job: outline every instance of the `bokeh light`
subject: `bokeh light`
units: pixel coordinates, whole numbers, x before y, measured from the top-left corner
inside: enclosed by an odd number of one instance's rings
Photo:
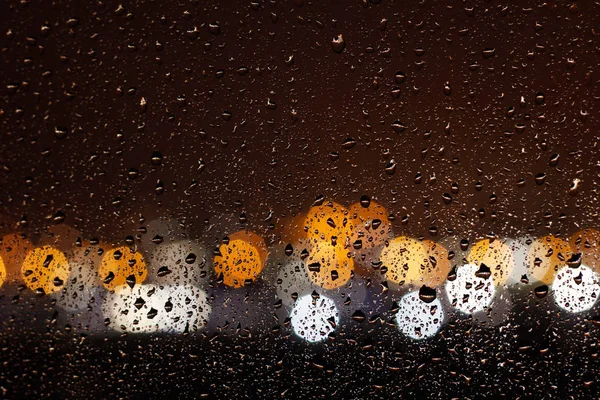
[[[360,202],[352,204],[348,210],[348,214],[352,222],[353,228],[351,239],[351,244],[354,245],[357,241],[361,241],[362,249],[367,251],[374,248],[382,246],[389,240],[392,229],[391,223],[388,219],[388,213],[385,207],[370,199],[367,208]]]
[[[4,262],[0,256],[0,287],[2,287],[2,286],[6,280],[6,270]]]
[[[219,246],[219,254],[215,255],[213,262],[215,271],[218,277],[222,275],[224,284],[231,287],[238,288],[257,279],[261,272],[267,255],[266,246],[263,239],[255,234],[247,232],[239,232],[229,236],[228,242],[224,243]]]
[[[6,270],[6,281],[20,280],[22,275],[21,268],[26,257],[29,251],[33,250],[33,246],[31,243],[24,235],[15,233],[13,234],[8,234],[2,237],[0,248],[0,256],[4,263]]]
[[[510,247],[503,243],[499,239],[491,240],[486,238],[475,243],[472,247],[467,257],[468,263],[478,265],[484,264],[490,269],[492,278],[495,285],[499,286],[505,284],[510,276],[514,267],[514,258]]]
[[[330,333],[333,333],[339,322],[339,313],[333,300],[327,297],[321,295],[317,296],[306,295],[298,299],[291,313],[291,323],[295,334],[312,343],[321,341],[327,338]]]
[[[103,305],[104,316],[110,321],[109,325],[113,330],[135,333],[165,332],[180,333],[187,331],[196,331],[202,329],[207,323],[211,309],[204,291],[192,285],[174,286],[162,286],[151,284],[136,285],[132,290],[129,286],[120,287],[108,296]]]
[[[573,253],[582,253],[582,264],[597,271],[600,271],[600,231],[593,228],[589,228],[576,232],[569,240],[569,244]]]
[[[429,261],[425,252],[425,248],[422,242],[408,237],[401,236],[394,239],[382,251],[380,258],[382,268],[387,268],[386,275],[387,279],[398,284],[409,284],[417,282]]]
[[[21,268],[23,279],[28,288],[37,293],[43,294],[44,293],[48,294],[61,290],[69,276],[70,270],[69,264],[66,256],[62,251],[50,246],[44,246],[32,250],[27,255],[23,263]]]
[[[147,266],[142,254],[127,246],[123,246],[106,251],[102,259],[99,273],[105,287],[109,290],[114,290],[118,287],[127,284],[131,286],[144,282],[147,277]]]
[[[430,240],[424,240],[422,243],[424,248],[424,252],[426,257],[426,261],[424,265],[424,269],[420,275],[420,282],[425,285],[432,288],[438,287],[444,283],[452,267],[447,249],[442,245]]]
[[[558,270],[566,265],[566,261],[572,256],[572,252],[566,240],[550,235],[534,240],[530,248],[528,258],[530,274],[537,280],[547,284],[552,284]]]
[[[313,247],[305,261],[305,267],[311,280],[319,286],[325,289],[334,289],[344,285],[351,278],[354,267],[354,260],[349,256],[349,252],[339,245],[333,246],[325,242],[320,242]]]
[[[563,309],[573,313],[583,312],[590,309],[596,303],[600,290],[600,279],[599,275],[585,265],[582,265],[576,268],[572,268],[568,266],[561,268],[557,273],[554,281],[552,285],[553,293],[557,305]]]
[[[354,229],[354,225],[349,217],[349,213],[347,209],[341,205],[333,202],[329,202],[321,205],[311,207],[307,215],[305,222],[305,226],[307,229],[307,237],[316,241],[325,241],[331,243],[335,242],[343,247],[350,246]]]
[[[455,308],[464,313],[471,314],[485,309],[490,306],[495,294],[495,286],[489,270],[483,271],[481,265],[467,264],[457,268],[455,279],[447,281],[445,286],[448,299]]]
[[[70,266],[70,274],[63,288],[58,294],[57,302],[60,307],[69,311],[74,311],[83,310],[93,302],[100,291],[101,283],[99,272],[102,257],[105,251],[105,245],[96,241],[92,243],[85,241],[80,247],[76,247],[71,250],[71,254],[68,258]]]
[[[185,240],[169,243],[164,243],[156,246],[149,261],[149,281],[169,285],[199,285],[207,279],[209,264],[208,254],[205,248],[201,245],[189,240]]]
[[[278,296],[286,306],[293,306],[298,298],[310,293],[319,287],[310,279],[309,274],[301,255],[302,250],[305,249],[304,241],[300,240],[293,249],[293,253],[289,255],[285,254],[285,245],[270,254],[274,257],[272,262],[276,267],[274,279],[275,286]]]
[[[525,282],[532,284],[538,281],[529,271],[529,253],[531,245],[533,242],[533,238],[528,236],[507,239],[506,244],[512,252],[514,261],[514,268],[506,283],[509,285],[519,285]],[[526,281],[522,280],[525,275]]]
[[[444,318],[444,314],[442,304],[440,300],[436,298],[432,301],[428,303],[420,299],[418,291],[413,291],[403,296],[398,305],[399,309],[396,315],[396,321],[399,328],[403,334],[413,339],[425,339],[434,336],[439,330],[442,325]]]

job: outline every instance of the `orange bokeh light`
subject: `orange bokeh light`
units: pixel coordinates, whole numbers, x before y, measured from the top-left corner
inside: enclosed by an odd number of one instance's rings
[[[382,251],[380,259],[383,267],[387,268],[386,274],[386,278],[398,284],[409,284],[416,283],[426,269],[426,266],[429,262],[424,244],[418,240],[402,236],[396,238],[389,242],[389,246],[385,247]]]
[[[467,257],[467,261],[471,264],[479,265],[484,264],[490,269],[495,285],[502,285],[506,283],[514,268],[515,263],[512,251],[510,247],[498,240],[483,239],[474,244]]]
[[[550,285],[554,280],[557,271],[561,268],[568,264],[566,262],[572,255],[572,251],[568,244],[565,240],[549,235],[536,239],[531,246],[528,255],[529,271],[536,279]]]
[[[28,252],[34,248],[31,242],[22,235],[14,233],[6,235],[2,238],[0,246],[0,257],[3,259],[6,270],[6,281],[17,280],[21,278],[21,268]]]
[[[228,286],[236,288],[242,287],[246,282],[253,281],[260,275],[267,256],[266,246],[263,239],[251,232],[243,231],[229,235],[229,243],[224,243],[219,246],[219,254],[215,256],[213,261],[216,274],[223,277],[223,283]]]
[[[354,261],[349,255],[348,251],[344,249],[339,245],[335,246],[323,241],[314,246],[305,261],[305,267],[310,278],[314,283],[325,289],[334,289],[344,285],[351,278],[354,267]]]
[[[65,282],[69,278],[70,268],[67,259],[64,253],[56,248],[49,246],[44,246],[32,250],[27,255],[22,265],[21,269],[24,282],[31,290],[48,294],[54,292],[61,290]]]
[[[575,233],[569,240],[569,244],[573,253],[582,253],[582,263],[587,266],[597,271],[600,270],[600,231],[593,228],[588,228]]]
[[[307,214],[305,221],[305,225],[307,229],[307,237],[313,241],[325,241],[331,244],[336,244],[345,247],[350,246],[354,228],[354,224],[349,217],[349,213],[347,209],[341,205],[333,202],[329,202],[322,205],[312,207]]]
[[[1,257],[0,258],[0,287],[3,285],[6,279],[6,270],[5,265]]]
[[[353,230],[351,240],[352,245],[359,239],[362,243],[362,248],[367,250],[384,245],[391,233],[391,224],[388,218],[388,212],[383,206],[371,200],[368,207],[363,207],[360,202],[352,204],[349,208],[348,214],[352,222]]]
[[[421,282],[425,285],[432,288],[438,287],[445,282],[452,267],[451,263],[448,257],[448,252],[446,248],[440,244],[430,240],[424,240],[423,243],[424,250],[427,260],[425,267],[421,274]]]
[[[141,254],[130,247],[123,246],[106,251],[102,259],[99,271],[100,279],[102,279],[105,288],[112,291],[125,284],[140,284],[146,280],[148,272],[146,262]]]

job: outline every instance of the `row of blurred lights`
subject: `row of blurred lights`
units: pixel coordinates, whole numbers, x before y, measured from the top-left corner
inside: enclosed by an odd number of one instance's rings
[[[365,297],[365,287],[377,282],[382,292],[410,290],[399,299],[396,311],[396,324],[403,333],[416,340],[434,336],[442,326],[445,316],[444,308],[452,307],[462,313],[473,314],[489,310],[498,289],[517,283],[538,283],[534,290],[537,297],[544,297],[551,289],[556,303],[563,309],[575,313],[588,310],[595,304],[600,288],[598,273],[600,232],[594,229],[582,230],[568,240],[553,236],[513,239],[485,238],[473,244],[451,238],[437,242],[393,235],[391,219],[383,206],[363,196],[361,201],[348,207],[332,202],[314,205],[307,213],[295,216],[281,233],[280,245],[268,248],[261,237],[249,231],[240,231],[226,237],[211,256],[202,245],[189,241],[164,241],[162,235],[172,235],[172,225],[156,224],[152,240],[129,246],[111,247],[96,240],[84,242],[77,238],[77,232],[65,226],[56,227],[55,241],[69,244],[64,252],[56,242],[35,247],[23,235],[13,234],[3,237],[0,252],[0,285],[5,281],[21,282],[37,294],[51,294],[57,298],[57,304],[70,312],[84,311],[97,298],[102,299],[102,313],[107,325],[118,331],[145,332],[181,332],[198,330],[207,324],[211,311],[210,300],[205,292],[206,286],[223,285],[236,289],[250,284],[260,278],[277,288],[277,303],[291,310],[289,320],[296,334],[310,342],[317,342],[333,334],[339,322],[340,315],[334,296],[342,292],[356,298]],[[356,273],[366,279],[360,282],[356,279]],[[444,306],[442,292],[448,301]]]

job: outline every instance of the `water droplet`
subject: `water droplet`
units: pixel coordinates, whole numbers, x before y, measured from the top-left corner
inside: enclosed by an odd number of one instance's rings
[[[545,97],[544,93],[540,92],[537,92],[535,99],[535,103],[538,105],[540,105],[544,103],[545,101]]]
[[[345,149],[349,149],[353,148],[356,144],[356,142],[353,138],[347,137],[341,146]]]
[[[448,82],[446,82],[444,86],[444,92],[446,96],[450,96],[452,91],[450,86]]]
[[[393,160],[392,160],[386,165],[385,169],[385,173],[388,175],[393,175],[395,172],[396,166],[396,162]]]
[[[400,133],[404,132],[407,128],[408,127],[401,122],[402,121],[397,120],[392,123],[392,127],[393,129],[396,133]]]
[[[573,268],[577,268],[581,266],[582,260],[582,253],[575,253],[571,255],[571,256],[566,262],[569,267]]]
[[[363,208],[368,208],[370,205],[371,198],[367,195],[362,195],[360,199],[360,203]]]
[[[535,295],[539,298],[544,298],[548,293],[549,289],[547,285],[543,285],[536,287],[534,290]]]
[[[352,315],[352,319],[360,323],[362,323],[366,318],[365,314],[360,310],[356,310]]]
[[[426,303],[430,303],[434,301],[436,298],[436,290],[425,285],[424,285],[420,288],[419,293],[419,298]]]
[[[334,52],[338,53],[338,54],[343,52],[345,48],[346,44],[342,34],[339,34],[339,35],[333,38],[331,44],[332,42],[332,48]]]
[[[484,279],[488,279],[491,275],[491,271],[489,267],[484,264],[481,264],[479,269],[475,272],[475,276]]]
[[[482,52],[484,58],[487,59],[493,57],[495,54],[495,49],[493,48],[485,48]]]
[[[539,173],[535,175],[535,178],[534,178],[537,185],[543,185],[545,181],[546,177],[546,174],[544,173]]]
[[[285,248],[285,253],[287,256],[291,256],[292,255],[294,250],[292,245],[291,244],[287,244]]]
[[[155,151],[152,153],[151,160],[152,165],[158,166],[161,165],[163,156],[162,155],[160,152],[156,151]]]
[[[208,28],[209,26],[209,32],[212,34],[217,35],[221,33],[219,22],[212,22],[214,23],[209,23]]]
[[[397,71],[394,78],[396,83],[399,84],[403,83],[405,81],[406,77],[405,73],[399,71],[398,73]]]
[[[55,137],[58,139],[62,139],[66,137],[68,133],[68,129],[65,127],[56,126],[54,131],[55,133]]]

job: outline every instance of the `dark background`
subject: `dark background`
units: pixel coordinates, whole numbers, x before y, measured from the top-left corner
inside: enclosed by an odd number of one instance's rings
[[[270,247],[279,243],[279,228],[297,212],[307,210],[318,195],[348,205],[367,193],[395,214],[394,233],[443,240],[449,236],[472,239],[493,233],[501,237],[564,235],[598,224],[599,153],[598,80],[600,13],[596,2],[466,1],[462,2],[300,1],[81,2],[4,1],[0,5],[0,211],[5,215],[7,231],[21,230],[32,238],[63,218],[83,235],[117,244],[154,217],[176,218],[195,239],[211,246],[243,225],[263,236]],[[365,398],[373,391],[382,396],[505,397],[594,397],[597,371],[596,327],[580,318],[565,318],[537,306],[516,305],[506,327],[480,328],[468,320],[445,326],[446,334],[425,344],[399,340],[377,344],[387,329],[347,328],[358,342],[344,340],[315,348],[268,333],[249,339],[233,336],[211,342],[198,336],[78,340],[80,332],[64,332],[64,325],[45,321],[43,298],[22,299],[17,307],[11,303],[16,288],[4,288],[0,385],[9,397],[160,397],[170,393],[193,398],[205,393],[213,397],[321,397]],[[343,34],[346,49],[339,54],[332,50],[332,38]],[[41,313],[36,322],[12,313],[28,309]],[[460,189],[449,205],[442,200],[455,181]],[[530,298],[530,289],[523,289],[512,302]],[[393,130],[395,120],[406,126],[403,132]],[[575,191],[568,192],[575,178],[582,180]],[[356,143],[352,148],[342,145],[349,137]],[[405,74],[404,82],[395,81],[397,71]],[[160,163],[151,161],[156,151],[162,156]],[[165,187],[161,195],[155,190],[159,182]],[[533,347],[519,351],[521,341]],[[550,337],[563,343],[552,348]],[[394,174],[385,172],[393,160]],[[549,356],[539,352],[550,346]]]

